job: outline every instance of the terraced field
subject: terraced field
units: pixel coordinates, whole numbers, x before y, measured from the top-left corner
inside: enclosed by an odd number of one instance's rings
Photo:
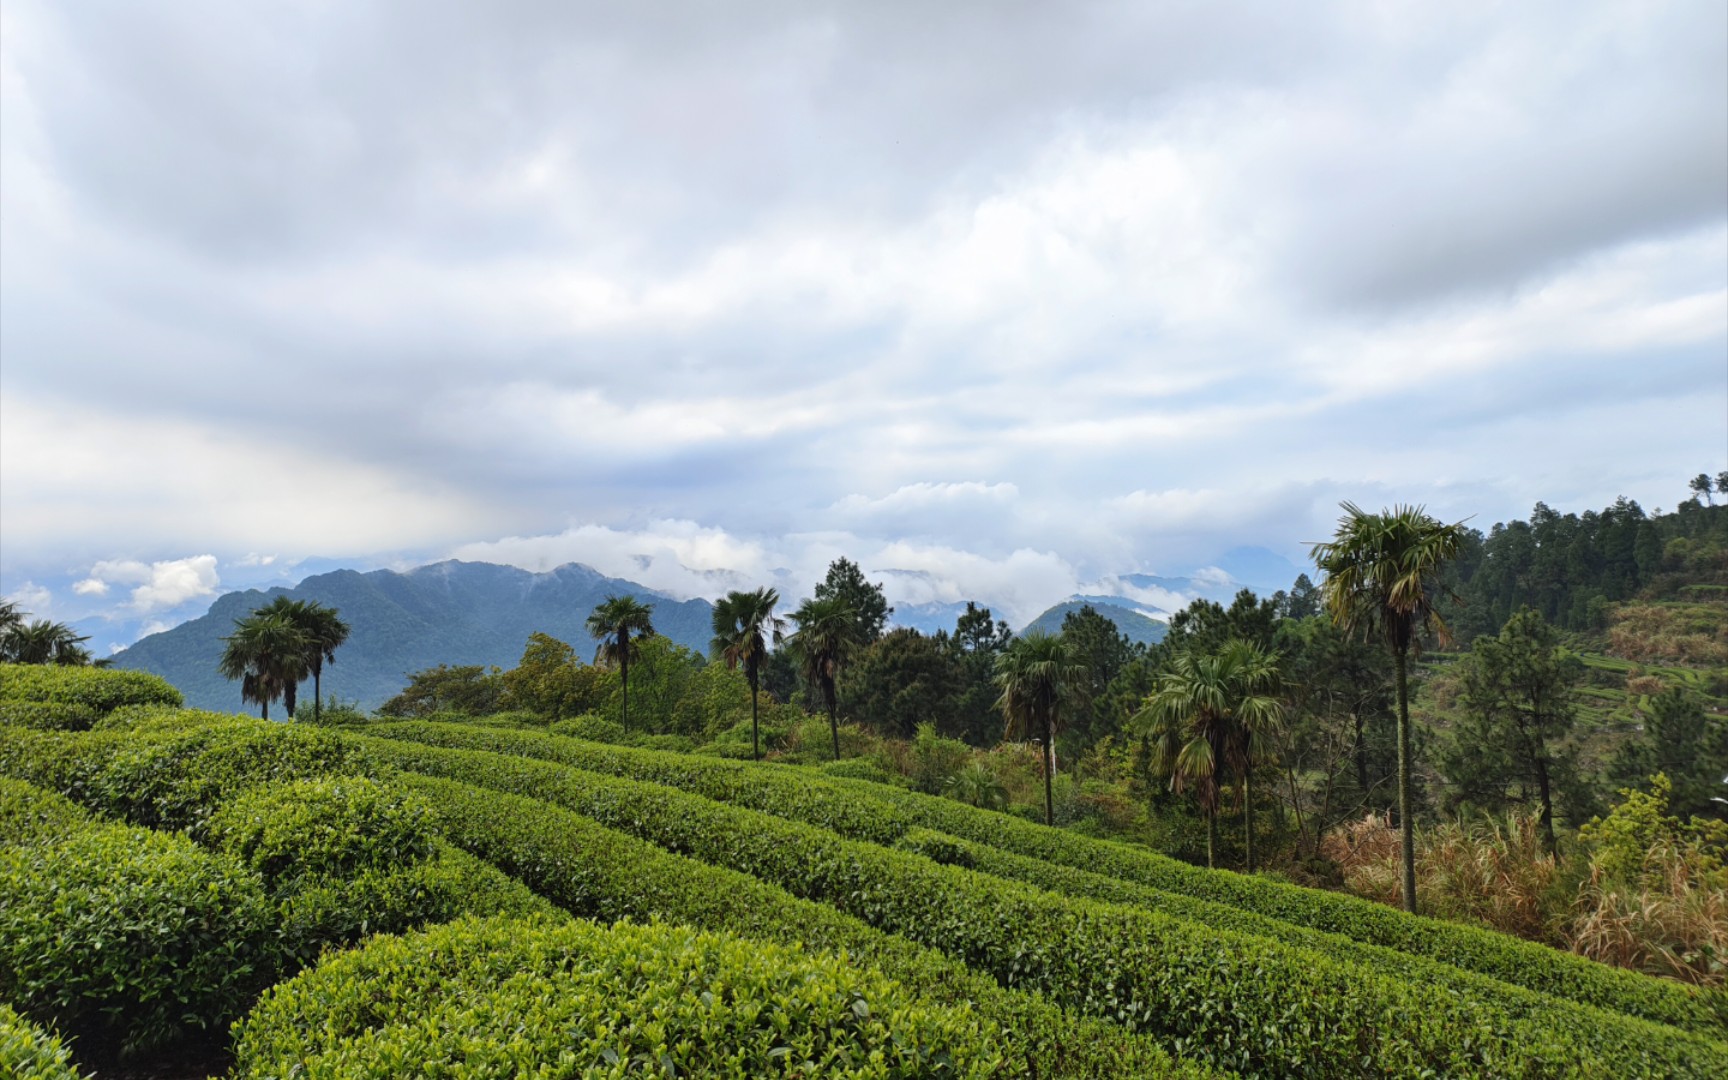
[[[1420,918],[1343,896],[1189,866],[1142,849],[1083,837],[947,800],[794,768],[599,745],[548,733],[437,723],[369,724],[353,730],[309,729],[179,709],[158,686],[94,700],[103,672],[72,673],[61,686],[0,673],[0,1004],[0,1053],[54,1057],[53,1030],[87,1063],[195,1058],[236,1077],[509,1076],[1728,1076],[1728,1006],[1722,998],[1481,930]]]

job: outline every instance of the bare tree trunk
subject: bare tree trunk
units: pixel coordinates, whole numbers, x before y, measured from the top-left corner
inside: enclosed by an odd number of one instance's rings
[[[1053,827],[1053,775],[1055,764],[1052,725],[1047,715],[1044,726],[1044,771],[1046,802],[1046,824]]]
[[[1398,650],[1396,654],[1396,685],[1398,701],[1398,798],[1401,838],[1402,870],[1402,889],[1405,910],[1413,914],[1417,913],[1414,829],[1412,802],[1412,783],[1411,740],[1408,705],[1407,650]]]
[[[753,661],[748,671],[751,694],[752,718],[752,738],[753,760],[760,761],[758,725],[758,690],[759,672],[756,665]]]
[[[1254,869],[1253,795],[1252,782],[1252,766],[1244,769],[1243,781],[1244,785],[1243,796],[1243,820],[1245,833],[1246,855],[1246,871],[1252,873]]]

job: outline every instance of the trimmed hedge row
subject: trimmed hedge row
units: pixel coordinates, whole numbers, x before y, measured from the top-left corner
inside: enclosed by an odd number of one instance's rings
[[[80,731],[92,729],[100,716],[91,706],[75,703],[0,699],[0,724],[40,730],[57,730]]]
[[[1612,967],[1484,929],[1418,917],[1354,897],[1196,867],[1130,845],[1081,836],[938,797],[893,790],[877,784],[818,776],[804,770],[623,748],[534,733],[403,723],[369,728],[371,734],[435,745],[488,750],[549,760],[589,770],[666,784],[712,799],[827,828],[849,838],[891,845],[915,826],[932,829],[1017,854],[1223,904],[1294,924],[1432,959],[1536,991],[1714,1036],[1728,1030],[1728,996]]]
[[[937,947],[1006,983],[1035,987],[1078,1009],[1165,1037],[1184,1054],[1205,1055],[1221,1066],[1264,1075],[1336,1075],[1357,1069],[1365,1058],[1392,1072],[1440,1071],[1495,1076],[1607,1070],[1622,1075],[1713,1075],[1728,1070],[1728,1045],[1528,992],[1493,993],[1491,980],[1479,980],[1469,995],[1375,973],[1347,960],[1150,911],[1055,896],[1020,884],[988,877],[652,784],[596,774],[517,757],[401,744],[371,746],[376,755],[416,771],[454,777],[560,805],[680,852],[754,874],[809,899],[823,901],[878,927]]]
[[[244,1012],[274,966],[274,918],[259,881],[230,857],[205,851],[184,837],[88,819],[52,839],[43,835],[0,849],[0,996],[40,1021],[54,1021],[95,1051],[127,1053],[162,1046],[192,1031],[216,1029]],[[38,790],[39,811],[7,818],[69,826],[79,820],[58,795]],[[18,784],[7,784],[7,801],[15,803],[29,796]]]
[[[214,812],[206,831],[209,844],[236,857],[263,880],[280,907],[282,947],[290,967],[312,961],[325,947],[349,945],[372,933],[397,932],[466,915],[553,914],[558,909],[497,869],[439,840],[433,810],[418,796],[366,777],[326,777],[268,784],[247,790]]]
[[[437,840],[430,808],[399,790],[364,777],[339,774],[377,767],[336,735],[226,715],[191,713],[136,730],[79,734],[0,733],[0,771],[21,774],[69,793],[99,810],[143,824],[192,829],[206,845],[237,858],[264,882],[273,907],[283,966],[292,971],[330,946],[350,945],[370,933],[399,931],[464,915],[551,913],[554,907],[495,868]],[[37,799],[8,797],[22,785],[0,779],[0,836],[66,827],[52,822],[26,820],[21,815],[46,813]],[[75,813],[74,824],[86,820],[68,801],[54,803]]]
[[[422,775],[404,775],[401,782],[425,795],[438,812],[447,839],[502,869],[573,914],[604,919],[661,919],[807,949],[845,954],[901,982],[918,995],[937,1001],[970,1001],[1006,1054],[1005,1075],[1033,1078],[1204,1077],[1214,1073],[1197,1064],[1175,1062],[1151,1039],[1129,1033],[1112,1024],[1062,1009],[1037,994],[1005,990],[993,980],[931,950],[874,929],[827,906],[803,900],[742,873],[690,860],[546,803],[456,781]]]
[[[159,676],[137,671],[75,666],[0,664],[0,700],[42,702],[83,706],[101,715],[124,705],[181,705],[185,702],[179,691]]]
[[[62,793],[101,812],[150,828],[187,831],[200,838],[212,812],[248,788],[274,781],[340,775],[361,776],[376,768],[351,742],[328,730],[264,722],[253,718],[187,711],[173,723],[150,724],[134,730],[109,730],[84,733],[42,732],[0,727],[0,774],[15,776]]]
[[[0,1076],[21,1080],[80,1080],[79,1073],[71,1066],[71,1055],[58,1036],[42,1029],[21,1016],[4,1002],[0,1002]]]
[[[463,1078],[508,1080],[525,1074],[617,1078],[643,1074],[724,1078],[833,1077],[842,1080],[898,1080],[989,1077],[1001,1062],[969,1010],[920,1002],[880,975],[837,958],[678,927],[476,919],[405,937],[378,938],[273,989],[237,1030],[235,1077],[253,1080],[395,1080],[407,1065],[424,1076],[458,1065]]]

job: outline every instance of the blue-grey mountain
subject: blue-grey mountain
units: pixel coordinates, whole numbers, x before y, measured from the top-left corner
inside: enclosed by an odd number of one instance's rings
[[[539,631],[573,644],[581,655],[591,655],[593,644],[584,624],[594,607],[609,595],[632,595],[652,605],[655,630],[705,655],[711,629],[712,607],[706,600],[681,600],[625,580],[606,577],[587,566],[571,563],[542,574],[495,564],[446,561],[403,572],[340,570],[307,578],[291,589],[251,590],[223,595],[202,617],[145,638],[114,656],[115,666],[159,673],[184,692],[189,706],[224,711],[241,711],[239,683],[223,679],[216,671],[224,637],[233,632],[234,623],[280,594],[337,608],[353,632],[323,676],[324,692],[371,710],[404,688],[409,673],[442,664],[515,667],[530,633]]]

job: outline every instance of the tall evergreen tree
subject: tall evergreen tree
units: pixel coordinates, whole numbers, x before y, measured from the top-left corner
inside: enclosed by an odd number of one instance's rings
[[[628,709],[629,699],[629,666],[635,651],[633,639],[654,634],[651,605],[643,604],[633,596],[608,596],[587,618],[587,628],[594,639],[599,642],[596,652],[596,661],[619,669],[622,688],[621,725],[629,731]]]
[[[1005,736],[1011,739],[1035,738],[1042,743],[1046,802],[1046,825],[1053,825],[1053,775],[1055,768],[1055,740],[1070,714],[1085,701],[1090,672],[1075,660],[1062,637],[1035,630],[1011,642],[997,659],[995,682],[1000,691],[997,705],[1005,720]]]
[[[308,673],[309,639],[305,632],[284,614],[256,614],[235,622],[235,632],[224,639],[224,651],[217,667],[225,678],[241,680],[242,701],[260,704],[262,718],[267,720],[269,703],[280,698],[291,717],[295,706],[295,690]]]
[[[295,600],[280,594],[268,605],[255,610],[254,615],[280,615],[301,630],[306,638],[306,667],[314,682],[314,723],[321,718],[321,676],[324,663],[334,663],[336,649],[346,642],[351,632],[350,626],[339,617],[339,612],[313,601]],[[295,707],[290,696],[286,705],[290,718],[294,717]]]
[[[1168,778],[1177,793],[1192,787],[1208,828],[1208,866],[1215,865],[1222,780],[1227,770],[1240,780],[1248,871],[1253,871],[1253,776],[1255,768],[1269,760],[1282,718],[1282,706],[1272,695],[1278,681],[1276,658],[1251,642],[1233,638],[1212,652],[1183,651],[1175,655],[1146,702],[1138,722],[1151,743],[1153,774]]]
[[[732,591],[715,604],[713,612],[713,638],[710,651],[731,669],[743,666],[751,696],[752,747],[754,760],[760,760],[758,713],[758,698],[761,672],[771,644],[777,648],[783,641],[783,621],[772,614],[779,598],[776,590],[764,587],[751,592]]]
[[[855,637],[860,645],[868,645],[876,641],[885,632],[887,621],[894,609],[887,604],[882,586],[870,583],[858,565],[843,556],[830,565],[825,580],[814,588],[815,600],[838,600],[852,611],[857,630]]]
[[[1503,798],[1507,782],[1534,786],[1545,845],[1552,854],[1556,849],[1553,808],[1555,787],[1562,762],[1559,743],[1571,732],[1575,717],[1573,690],[1582,677],[1582,664],[1559,647],[1556,631],[1537,611],[1527,607],[1515,614],[1498,636],[1478,638],[1463,665],[1463,700],[1468,718],[1459,730],[1448,773],[1456,785],[1490,799]]]
[[[1424,513],[1421,507],[1401,506],[1376,514],[1367,513],[1346,501],[1333,541],[1313,545],[1313,557],[1325,578],[1321,586],[1326,607],[1339,626],[1366,634],[1378,630],[1394,657],[1398,706],[1398,779],[1405,910],[1416,912],[1415,858],[1408,678],[1409,655],[1421,645],[1420,633],[1430,628],[1447,633],[1435,607],[1438,575],[1464,542],[1463,524],[1444,525]]]
[[[837,684],[839,675],[862,646],[860,625],[855,611],[839,596],[832,596],[807,599],[789,616],[797,628],[789,642],[807,680],[820,691],[830,720],[834,760],[840,757],[837,717]]]

